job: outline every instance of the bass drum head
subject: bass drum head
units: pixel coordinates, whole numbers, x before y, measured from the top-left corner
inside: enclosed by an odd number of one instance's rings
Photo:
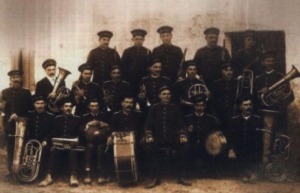
[[[88,143],[95,143],[99,144],[102,143],[106,143],[106,139],[107,139],[109,133],[108,132],[106,128],[101,128],[98,126],[93,126],[93,125],[88,127],[85,133],[85,138]]]
[[[206,140],[205,143],[205,148],[207,153],[212,156],[217,156],[223,152],[226,147],[227,142],[225,137],[221,131],[217,131],[208,135]]]

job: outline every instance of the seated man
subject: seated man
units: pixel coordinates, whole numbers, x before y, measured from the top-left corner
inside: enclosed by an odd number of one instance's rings
[[[177,183],[184,185],[191,185],[190,183],[184,180],[182,175],[186,168],[188,153],[188,145],[187,134],[181,112],[178,106],[171,104],[171,91],[169,87],[161,87],[158,92],[160,100],[160,102],[152,106],[147,117],[145,125],[145,131],[146,145],[145,150],[146,156],[146,160],[149,161],[150,170],[152,173],[151,178],[151,182],[144,188],[153,188],[159,184],[159,172],[160,168],[158,152],[163,148],[171,149],[171,151],[174,156],[176,165],[177,175]]]
[[[77,116],[71,114],[73,106],[72,100],[69,98],[64,98],[59,101],[59,105],[63,114],[55,117],[53,124],[52,132],[51,137],[54,138],[60,138],[73,139],[79,136],[79,132],[80,118]],[[52,146],[50,150],[50,153],[47,173],[45,179],[38,186],[47,186],[53,183],[52,175],[54,171],[56,164],[55,160],[59,157],[59,153],[66,152],[64,151],[59,151]],[[78,161],[77,152],[71,149],[67,151],[69,158],[67,165],[70,165],[71,170],[70,185],[73,186],[78,186],[77,173],[77,163]]]

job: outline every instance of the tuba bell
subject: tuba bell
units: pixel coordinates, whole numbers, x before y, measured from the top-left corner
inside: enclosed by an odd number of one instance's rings
[[[287,104],[291,103],[294,99],[294,95],[293,92],[290,87],[289,82],[291,80],[295,78],[300,77],[300,73],[299,72],[294,65],[293,67],[292,65],[292,70],[287,73],[282,79],[278,81],[268,88],[268,92],[264,94],[261,94],[260,99],[262,104],[269,107],[275,105]]]
[[[49,101],[48,108],[53,112],[59,112],[59,107],[57,106],[57,102],[63,98],[68,97],[70,94],[70,90],[68,88],[64,87],[61,87],[59,90],[58,88],[62,81],[64,81],[66,77],[70,74],[72,73],[67,70],[59,67],[58,66],[59,71],[59,75],[55,83],[54,87],[52,91],[52,93],[56,93],[57,95],[58,96],[54,99]]]

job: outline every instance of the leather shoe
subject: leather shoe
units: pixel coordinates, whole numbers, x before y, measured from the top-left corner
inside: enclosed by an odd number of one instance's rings
[[[99,177],[97,183],[100,185],[102,185],[106,183],[106,178],[102,177]]]
[[[70,186],[73,187],[78,187],[78,185],[79,183],[76,175],[71,175],[70,180]]]
[[[45,187],[53,183],[53,180],[51,175],[49,174],[47,174],[44,180],[38,184],[38,186],[43,187]]]
[[[85,177],[83,181],[85,185],[86,184],[91,184],[92,180],[91,182],[91,179],[89,175]]]
[[[158,178],[157,177],[153,179],[150,183],[145,186],[145,189],[149,189],[153,188],[158,185],[160,184],[158,183],[160,183]]]
[[[177,180],[177,184],[180,184],[186,186],[191,186],[192,184],[184,179],[182,178],[178,178]]]
[[[255,174],[251,174],[249,179],[249,183],[253,184],[257,182],[257,175]]]

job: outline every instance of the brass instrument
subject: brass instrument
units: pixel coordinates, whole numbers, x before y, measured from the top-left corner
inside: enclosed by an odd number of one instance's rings
[[[15,137],[14,155],[13,160],[13,165],[12,167],[13,173],[15,177],[17,176],[17,172],[20,165],[22,150],[24,138],[25,132],[26,131],[27,119],[23,117],[18,117],[15,121],[16,124],[15,129],[15,135],[12,137]]]
[[[78,91],[74,94],[76,95],[80,95],[78,96],[82,97],[83,101],[81,102],[85,103],[87,100],[86,96],[85,95],[77,94],[81,92],[81,90],[77,84],[78,83],[74,82],[73,87]]]
[[[108,91],[110,90],[104,89],[103,90],[104,99],[105,97],[106,99],[105,103],[106,101],[106,108],[107,112],[110,112],[111,110],[109,107],[110,100],[109,102],[109,100],[112,96],[110,92]]]
[[[38,177],[42,152],[42,145],[39,141],[35,140],[30,140],[26,143],[23,154],[22,163],[18,168],[15,175],[18,180],[25,183],[29,183],[33,181]]]
[[[78,137],[76,138],[53,138],[51,139],[52,143],[52,145],[51,149],[63,150],[80,151],[85,151],[85,148],[81,146],[78,146],[79,142],[79,138]]]
[[[149,106],[150,108],[151,104],[147,96],[146,88],[144,84],[143,83],[140,87],[139,97],[140,96],[145,96],[146,100],[146,104],[148,108]]]
[[[65,80],[66,77],[70,74],[72,73],[67,70],[59,67],[58,66],[59,71],[59,75],[55,83],[54,87],[52,91],[52,93],[56,93],[57,95],[57,96],[54,100],[50,100],[49,105],[48,103],[48,108],[53,112],[59,112],[59,107],[57,106],[57,102],[63,98],[68,97],[70,94],[70,90],[65,87],[61,87],[59,90],[58,88],[61,82]]]
[[[293,64],[292,69],[292,70],[287,73],[282,79],[278,81],[268,88],[268,92],[264,94],[261,94],[260,99],[262,104],[268,107],[275,105],[284,104],[282,103],[287,104],[291,103],[294,99],[293,91],[291,89],[289,83],[289,81],[295,78],[300,77],[300,73],[299,72]]]

